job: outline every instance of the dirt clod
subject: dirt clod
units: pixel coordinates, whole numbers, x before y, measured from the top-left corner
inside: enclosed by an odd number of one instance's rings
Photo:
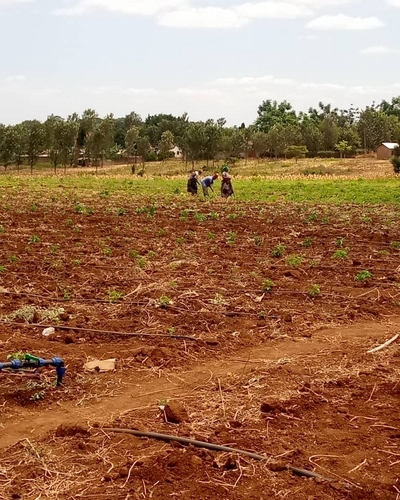
[[[182,403],[175,401],[171,401],[166,405],[164,409],[166,418],[168,423],[178,424],[189,421],[189,417],[187,412]]]

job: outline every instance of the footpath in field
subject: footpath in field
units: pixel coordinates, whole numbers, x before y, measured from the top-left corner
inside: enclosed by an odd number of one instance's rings
[[[124,196],[109,198],[106,192],[81,195],[59,192],[37,199],[35,193],[21,192],[10,197],[10,209],[2,211],[0,259],[0,360],[26,352],[46,358],[60,355],[68,367],[64,387],[54,388],[54,371],[44,369],[40,375],[0,374],[1,480],[3,498],[109,498],[237,498],[345,498],[396,499],[398,470],[398,360],[399,350],[396,343],[374,356],[366,351],[397,333],[400,298],[399,248],[400,219],[397,207],[317,206],[289,204],[195,204],[179,198],[172,204],[146,199],[134,203]],[[195,438],[265,454],[268,459],[259,463],[245,457],[192,449],[103,431],[108,426],[146,429]],[[115,373],[85,373],[83,366],[87,360],[117,358]],[[297,478],[284,469],[287,464],[315,471],[333,481]],[[168,423],[161,408],[174,402],[183,406],[178,424]],[[56,334],[46,339],[36,324],[56,326]]]

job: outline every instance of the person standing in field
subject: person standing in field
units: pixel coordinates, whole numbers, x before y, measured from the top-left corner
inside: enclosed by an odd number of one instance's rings
[[[197,195],[198,191],[198,185],[200,185],[200,183],[199,178],[202,172],[201,170],[199,171],[195,171],[191,173],[188,179],[187,186],[187,192],[193,195]]]
[[[229,199],[234,193],[232,183],[232,178],[230,174],[229,175],[229,170],[228,166],[225,165],[222,169],[221,193],[221,197],[224,198]]]
[[[209,188],[214,193],[212,186],[214,183],[214,181],[218,179],[218,174],[214,174],[213,176],[208,176],[204,178],[201,182],[202,187],[203,189],[203,193],[205,197],[209,196]]]

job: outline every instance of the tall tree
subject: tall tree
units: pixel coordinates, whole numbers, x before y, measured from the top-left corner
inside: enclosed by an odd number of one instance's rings
[[[24,130],[26,142],[26,153],[29,165],[30,165],[31,173],[32,175],[34,165],[37,163],[39,156],[43,151],[45,143],[45,133],[43,125],[40,121],[36,120],[32,120],[30,121],[26,121],[22,123]]]
[[[298,123],[298,119],[296,113],[290,104],[286,100],[280,103],[270,100],[266,100],[258,107],[258,117],[255,123],[256,127],[261,131],[267,133],[276,125],[294,125]]]
[[[129,162],[134,156],[134,164],[132,164],[132,173],[135,174],[135,166],[137,157],[138,149],[138,145],[140,133],[140,130],[138,126],[132,126],[127,132],[125,138],[125,149],[129,159]]]
[[[174,136],[171,131],[167,130],[162,133],[161,138],[159,144],[159,151],[163,160],[167,158],[170,151],[174,146]]]

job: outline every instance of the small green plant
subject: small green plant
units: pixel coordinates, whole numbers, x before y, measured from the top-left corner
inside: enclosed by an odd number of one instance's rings
[[[108,257],[112,256],[113,253],[111,248],[107,246],[103,247],[103,253]]]
[[[264,311],[259,311],[257,315],[259,319],[266,319],[268,315],[268,313]]]
[[[186,221],[188,217],[188,210],[182,210],[182,211],[180,215],[180,220],[182,221]]]
[[[81,260],[79,259],[74,259],[71,261],[74,266],[80,266],[81,264]]]
[[[9,258],[10,263],[14,263],[18,261],[18,257],[14,255],[11,255]]]
[[[228,305],[228,303],[224,298],[222,294],[216,293],[214,298],[210,300],[211,303],[218,306],[224,305]]]
[[[260,236],[256,235],[254,235],[253,241],[254,239],[254,244],[257,246],[262,246],[263,240]]]
[[[275,247],[274,247],[271,253],[273,257],[278,258],[282,257],[282,256],[286,249],[286,246],[282,244],[279,244]]]
[[[167,333],[170,335],[174,335],[176,331],[177,330],[173,327],[168,327],[167,329]]]
[[[213,212],[210,214],[210,218],[213,220],[218,220],[219,218],[220,217],[218,212]]]
[[[129,258],[134,259],[138,258],[139,257],[139,253],[138,251],[131,249],[133,250],[130,250],[128,254]]]
[[[123,216],[127,213],[126,212],[124,208],[118,208],[116,212],[116,215],[119,216]]]
[[[165,309],[166,308],[172,304],[173,304],[173,302],[168,296],[164,295],[160,297],[158,301],[158,306]]]
[[[7,356],[7,360],[11,361],[14,360],[24,360],[25,358],[25,353],[20,351],[19,352],[15,352],[8,355]]]
[[[346,259],[348,256],[349,249],[339,249],[341,250],[337,250],[332,256],[332,258],[337,259]]]
[[[5,229],[1,224],[0,226],[0,235],[4,234],[5,230]]]
[[[304,260],[305,259],[301,256],[295,255],[290,255],[286,260],[286,264],[293,267],[298,267]]]
[[[137,260],[137,261],[139,268],[143,269],[146,268],[147,262],[145,258],[143,257],[139,257]]]
[[[364,271],[360,271],[355,277],[355,281],[363,282],[373,277],[372,273],[371,272],[367,270],[362,270]]]
[[[59,245],[51,245],[50,250],[52,254],[56,254],[57,253],[59,249]]]
[[[307,248],[311,247],[312,243],[312,239],[309,237],[308,237],[303,241],[302,245]]]
[[[157,236],[159,237],[167,235],[166,234],[166,230],[164,229],[159,229],[157,232]]]
[[[233,214],[229,214],[228,219],[231,220],[235,220],[237,217],[237,215],[232,213]]]
[[[400,248],[400,242],[398,241],[392,241],[390,245],[392,249],[399,250]]]
[[[32,212],[36,212],[38,207],[37,206],[36,204],[32,204],[30,208],[31,213]]]
[[[207,234],[207,238],[213,241],[214,240],[216,239],[216,234],[212,232],[208,232]]]
[[[226,242],[228,245],[232,245],[236,242],[237,234],[235,232],[229,231],[227,235]]]
[[[7,266],[1,265],[0,266],[0,273],[1,273],[5,272],[7,268],[5,267]]]
[[[335,243],[336,247],[341,248],[344,246],[344,239],[343,237],[339,237],[337,238]]]
[[[67,219],[66,224],[67,227],[71,227],[73,226],[73,222],[72,219]]]
[[[122,300],[124,296],[124,294],[115,290],[109,290],[108,293],[108,299],[110,302],[111,303],[116,303]]]
[[[40,238],[36,235],[32,235],[29,241],[30,245],[31,244],[39,243],[40,242]]]
[[[370,217],[363,215],[361,218],[362,222],[365,223],[371,223],[372,219]]]
[[[319,286],[320,285],[314,284],[308,289],[308,295],[313,298],[318,296],[321,294],[321,290]]]
[[[311,222],[312,221],[316,221],[318,218],[318,213],[316,212],[312,212],[309,216],[307,220],[307,221]]]
[[[195,219],[200,222],[208,221],[207,220],[207,215],[199,213],[196,212],[195,215]]]
[[[150,260],[153,260],[156,256],[156,252],[155,252],[151,250],[149,250],[147,254],[147,258]]]
[[[323,225],[329,224],[329,218],[327,217],[323,217],[321,221],[321,224],[325,224]]]
[[[275,287],[275,283],[270,279],[264,279],[263,283],[262,284],[263,291],[268,292],[272,291],[273,287]]]
[[[183,237],[180,237],[176,238],[176,243],[179,245],[183,245],[186,241],[187,240]]]

